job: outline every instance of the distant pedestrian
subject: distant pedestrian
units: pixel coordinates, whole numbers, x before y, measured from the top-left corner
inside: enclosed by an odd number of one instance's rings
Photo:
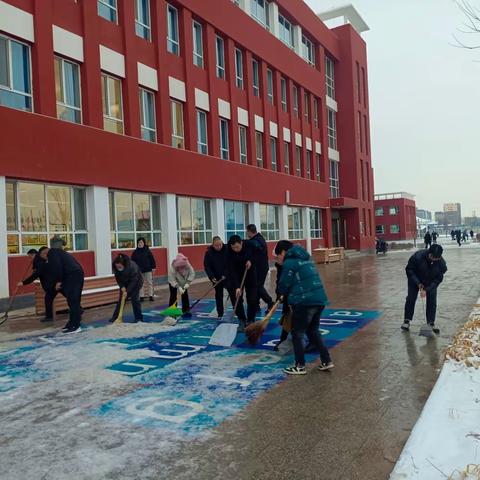
[[[434,232],[433,230],[432,237],[433,244],[436,244],[437,242],[438,234],[435,230]]]
[[[474,231],[472,230],[470,230],[470,237],[472,241],[474,237]]]
[[[215,291],[215,295],[216,307],[218,318],[222,318],[224,314],[224,295],[226,272],[226,258],[227,248],[219,236],[215,236],[213,239],[212,244],[207,250],[204,257],[204,268],[207,275],[212,284],[216,284]]]
[[[452,241],[455,240],[456,233],[455,230],[452,229],[450,233]]]
[[[462,234],[460,230],[456,230],[456,240],[458,245],[461,246],[461,244]]]
[[[437,289],[442,281],[447,270],[446,261],[442,258],[443,248],[439,245],[433,245],[427,250],[423,250],[416,253],[410,258],[406,267],[406,273],[408,281],[408,294],[406,299],[404,315],[404,322],[401,327],[403,331],[408,331],[414,314],[416,300],[420,291],[421,298],[426,298],[426,320],[433,333],[440,334],[440,329],[435,327],[437,300]]]
[[[183,318],[191,318],[188,290],[195,277],[195,272],[187,257],[182,254],[178,254],[176,258],[173,261],[169,270],[168,277],[170,294],[169,305],[170,306],[174,305],[177,301],[177,295],[179,291],[181,295]]]
[[[130,299],[134,315],[135,322],[142,321],[143,317],[140,301],[140,291],[143,286],[143,277],[137,264],[126,255],[120,253],[114,260],[112,265],[115,278],[120,289],[119,294],[119,301],[118,301],[110,322],[114,322],[118,318],[122,296],[126,294],[126,300]]]
[[[139,268],[143,278],[143,284],[139,292],[140,298],[140,302],[143,302],[145,295],[149,297],[150,301],[154,301],[153,272],[156,268],[156,261],[144,237],[139,237],[137,241],[137,247],[130,258],[136,263]]]
[[[427,230],[426,234],[424,236],[425,249],[428,249],[432,244],[432,237],[429,231]]]
[[[462,233],[462,240],[465,244],[467,242],[468,236],[467,230],[465,229]]]

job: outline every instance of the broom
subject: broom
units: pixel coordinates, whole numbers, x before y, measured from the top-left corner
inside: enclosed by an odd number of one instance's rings
[[[219,284],[225,280],[225,277],[222,277],[222,278],[213,283],[205,293],[200,297],[189,307],[187,311],[183,313],[182,317],[186,314],[191,312],[192,309],[196,307],[199,303],[201,301],[211,293]]]
[[[120,301],[120,306],[117,318],[115,319],[113,323],[115,324],[119,324],[123,323],[123,315],[124,307],[126,302],[127,294],[128,293],[124,292]]]
[[[275,303],[266,316],[261,320],[253,323],[247,326],[245,330],[245,334],[248,341],[252,346],[257,344],[258,340],[260,339],[267,327],[270,320],[280,304],[283,300],[283,297],[280,297]]]

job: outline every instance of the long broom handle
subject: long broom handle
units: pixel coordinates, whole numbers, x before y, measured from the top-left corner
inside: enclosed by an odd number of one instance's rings
[[[122,292],[122,297],[120,301],[120,306],[118,314],[116,319],[114,321],[120,323],[123,322],[123,315],[124,307],[126,302],[127,294],[125,291],[123,294]]]
[[[193,303],[185,313],[189,313],[195,306],[215,289],[219,284],[225,280],[225,277],[220,278],[222,279],[215,281],[212,286],[199,298]]]
[[[266,326],[270,320],[271,319],[281,303],[283,302],[283,296],[277,300],[269,311],[268,313],[261,322],[265,324]]]
[[[19,290],[22,285],[21,285],[17,284],[14,291],[12,296],[10,298],[8,303],[7,308],[2,317],[2,318],[8,316],[8,314],[12,307],[17,295]],[[33,260],[28,263],[28,264],[26,268],[22,277],[22,281],[25,276],[32,266],[33,262]]]
[[[246,279],[246,277],[248,272],[248,268],[246,267],[242,278],[240,288],[241,292],[240,295],[237,296],[234,307],[233,313],[234,317],[236,315],[236,311],[241,297],[243,294],[244,287]]]

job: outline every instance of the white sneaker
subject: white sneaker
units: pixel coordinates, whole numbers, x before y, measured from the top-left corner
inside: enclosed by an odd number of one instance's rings
[[[405,320],[403,324],[401,325],[401,329],[408,332],[410,328],[410,322]]]
[[[283,372],[290,375],[305,375],[307,372],[305,366],[299,366],[295,365],[295,366],[288,367],[283,369]]]
[[[334,366],[333,362],[329,361],[331,362],[326,363],[322,363],[316,368],[320,371],[326,371],[334,368]]]
[[[75,327],[71,327],[67,329],[63,329],[62,332],[65,334],[71,334],[78,333],[82,331],[82,328],[79,326]]]

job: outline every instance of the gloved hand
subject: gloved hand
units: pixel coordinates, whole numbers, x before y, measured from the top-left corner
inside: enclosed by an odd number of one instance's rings
[[[180,294],[183,295],[185,291],[184,288],[180,287],[178,289]]]
[[[186,283],[183,288],[184,291],[188,290],[190,286],[190,284],[188,283]]]

